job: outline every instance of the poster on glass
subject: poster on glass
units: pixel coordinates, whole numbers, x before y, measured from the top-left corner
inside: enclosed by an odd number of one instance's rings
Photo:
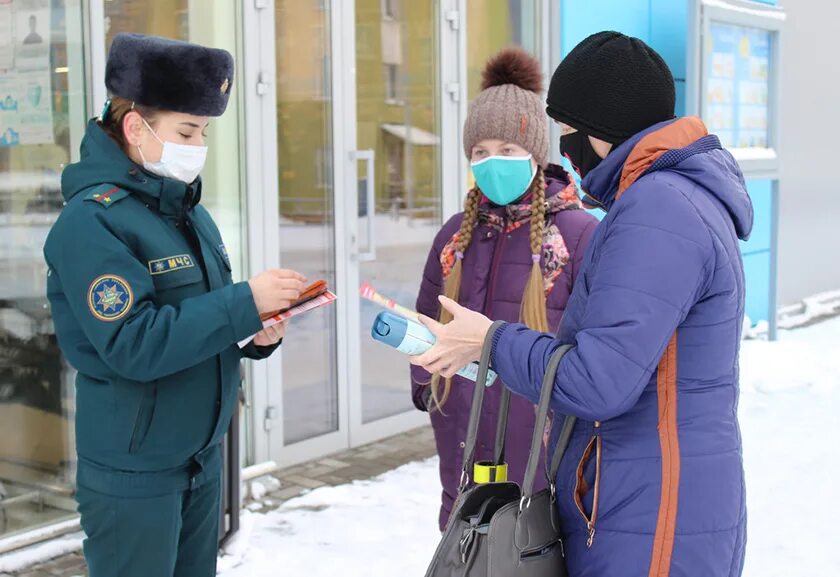
[[[50,144],[54,141],[52,110],[50,96],[52,92],[50,60],[51,47],[50,24],[50,5],[48,0],[0,0],[0,92],[0,146],[5,147],[30,144]]]

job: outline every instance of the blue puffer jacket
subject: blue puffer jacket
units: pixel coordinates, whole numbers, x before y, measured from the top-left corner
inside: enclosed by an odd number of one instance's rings
[[[744,307],[744,278],[738,238],[747,238],[752,226],[752,208],[738,164],[695,117],[658,124],[617,147],[583,182],[583,188],[609,212],[591,241],[558,338],[508,324],[496,335],[492,361],[506,386],[535,403],[549,355],[565,342],[576,345],[562,360],[555,383],[552,404],[554,412],[580,418],[556,481],[570,572],[573,577],[735,577],[742,571],[746,533],[745,493],[737,409],[739,390],[738,353]]]

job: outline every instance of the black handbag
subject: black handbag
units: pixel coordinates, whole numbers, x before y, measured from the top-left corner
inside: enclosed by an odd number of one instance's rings
[[[426,573],[426,577],[566,577],[567,573],[556,502],[555,477],[575,424],[575,417],[565,417],[557,446],[545,472],[548,478],[548,488],[535,494],[533,488],[539,464],[542,440],[557,368],[563,356],[571,347],[564,345],[553,354],[545,373],[525,477],[521,487],[511,482],[491,482],[470,487],[470,472],[473,468],[479,422],[485,390],[484,386],[475,386],[464,456],[461,483],[458,498],[441,541]],[[509,390],[503,389],[496,437],[494,465],[503,467],[505,438],[510,397]],[[484,343],[476,384],[485,382],[490,360],[492,337],[502,323],[494,323]]]

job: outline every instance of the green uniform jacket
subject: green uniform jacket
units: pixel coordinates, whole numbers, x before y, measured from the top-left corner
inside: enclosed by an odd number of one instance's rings
[[[249,284],[232,282],[230,262],[219,232],[209,213],[199,204],[201,181],[189,185],[149,174],[132,162],[92,119],[81,146],[82,160],[66,168],[61,178],[66,204],[43,247],[49,273],[47,288],[59,344],[70,363],[77,369],[76,424],[79,485],[114,495],[148,495],[195,487],[216,477],[221,469],[220,445],[238,401],[241,357],[264,358],[275,349],[250,345],[241,351],[236,343],[262,329]]]

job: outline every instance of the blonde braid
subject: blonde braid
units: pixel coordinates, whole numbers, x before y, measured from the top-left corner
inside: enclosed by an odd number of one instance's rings
[[[543,275],[540,262],[543,250],[543,242],[545,226],[546,204],[545,191],[546,185],[542,168],[538,168],[532,189],[530,235],[530,247],[533,264],[523,296],[521,308],[521,319],[529,328],[543,332],[549,331],[547,316],[546,300]]]
[[[459,250],[464,251],[467,249],[471,241],[475,225],[478,219],[478,215],[482,194],[476,185],[470,190],[465,201],[464,217],[459,230],[460,239],[459,240]]]
[[[532,188],[531,214],[530,231],[530,246],[532,255],[542,255],[546,208],[545,189],[546,185],[544,175],[542,169],[538,167]]]
[[[456,247],[456,258],[455,263],[444,283],[444,296],[458,302],[463,269],[462,261],[465,253],[471,242],[475,225],[478,219],[479,208],[482,194],[476,185],[468,194],[466,199],[463,219],[458,233],[459,237]],[[451,379],[444,380],[442,397],[439,390],[441,379],[440,374],[436,374],[431,377],[432,397],[436,409],[441,411],[449,396],[451,389]],[[452,320],[452,314],[441,306],[439,314],[439,322],[446,324]]]
[[[468,194],[466,199],[463,219],[459,230],[455,256],[455,263],[445,282],[444,295],[453,300],[458,301],[462,274],[462,261],[465,253],[471,242],[473,233],[478,217],[478,213],[481,197],[481,191],[475,186]],[[439,321],[444,324],[448,323],[452,318],[450,313],[441,307]]]

